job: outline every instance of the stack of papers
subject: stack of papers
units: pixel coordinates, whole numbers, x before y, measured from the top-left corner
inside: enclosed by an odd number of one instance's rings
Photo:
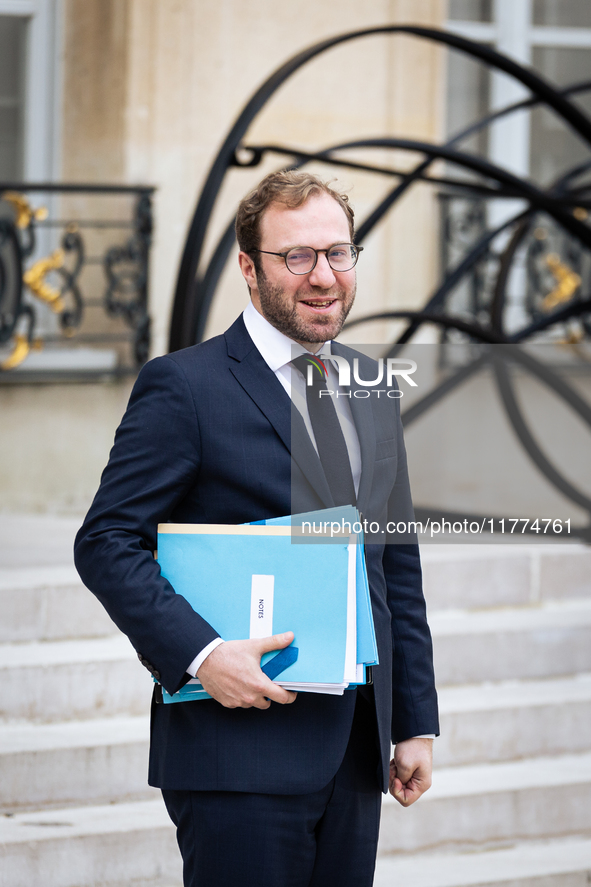
[[[274,651],[264,655],[260,667],[282,687],[295,691],[342,694],[347,687],[366,682],[367,667],[378,663],[378,659],[363,547],[360,518],[356,508],[346,506],[246,525],[162,524],[158,527],[158,559],[163,576],[225,640],[264,637],[291,630],[296,638],[286,651]],[[162,701],[166,703],[210,698],[197,678],[192,680],[172,696],[162,688]]]

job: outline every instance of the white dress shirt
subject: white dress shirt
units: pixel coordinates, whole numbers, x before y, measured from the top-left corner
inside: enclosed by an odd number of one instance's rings
[[[242,315],[248,332],[269,368],[273,371],[304,420],[310,438],[317,449],[306,400],[306,383],[303,376],[299,371],[293,372],[291,362],[294,357],[309,353],[303,346],[293,341],[270,324],[250,302]],[[352,416],[348,396],[332,398],[348,449],[356,494],[358,491],[361,472],[361,458],[359,442]],[[339,390],[338,371],[331,360],[331,342],[326,342],[315,354],[325,362],[328,373],[329,388],[334,391]]]

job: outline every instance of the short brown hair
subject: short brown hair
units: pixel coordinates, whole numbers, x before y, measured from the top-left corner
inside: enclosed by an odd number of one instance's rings
[[[237,241],[241,250],[249,254],[260,246],[260,222],[265,211],[272,204],[278,204],[291,208],[302,206],[312,195],[326,193],[341,206],[347,218],[352,242],[354,238],[354,212],[347,195],[340,193],[313,174],[297,170],[288,170],[270,173],[239,204],[235,225]],[[258,266],[258,254],[254,253],[255,266]]]

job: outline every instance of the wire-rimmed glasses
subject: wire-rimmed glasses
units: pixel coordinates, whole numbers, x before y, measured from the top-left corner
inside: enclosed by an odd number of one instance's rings
[[[254,252],[258,252],[266,254],[279,256],[284,258],[287,269],[292,273],[298,275],[308,274],[316,267],[319,253],[325,253],[329,265],[333,271],[342,272],[349,271],[356,265],[359,255],[363,248],[352,243],[337,243],[326,249],[317,250],[311,247],[295,247],[285,252],[274,252],[258,249],[250,250]]]

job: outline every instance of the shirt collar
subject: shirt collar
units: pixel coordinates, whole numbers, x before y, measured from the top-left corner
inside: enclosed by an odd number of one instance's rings
[[[275,328],[255,307],[251,300],[242,314],[247,331],[261,355],[271,370],[275,372],[283,366],[290,363],[293,357],[300,353],[309,353],[300,344],[295,342]],[[322,346],[318,353],[330,357],[330,341]]]

